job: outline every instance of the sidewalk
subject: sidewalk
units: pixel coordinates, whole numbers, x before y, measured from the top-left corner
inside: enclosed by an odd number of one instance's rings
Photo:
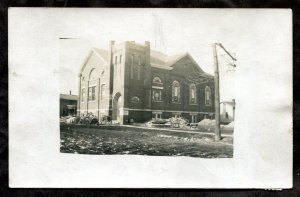
[[[164,128],[146,127],[142,126],[130,125],[97,125],[99,126],[93,125],[87,125],[69,124],[63,124],[65,125],[61,125],[61,127],[77,127],[90,128],[101,129],[116,130],[131,129],[136,130],[151,131],[161,131],[181,133],[186,133],[204,135],[208,135],[213,136],[215,135],[214,132],[206,132],[200,131],[184,130],[178,129]],[[232,138],[233,136],[233,134],[225,134],[221,132],[221,136],[223,137],[227,137]]]
[[[211,132],[203,132],[187,130],[174,129],[162,128],[146,127],[131,125],[119,125],[123,127],[134,128],[138,128],[143,129],[156,130],[169,131],[173,132],[186,133],[201,134],[210,135],[214,136],[215,134]],[[221,134],[221,136],[228,137],[233,137],[233,134]]]

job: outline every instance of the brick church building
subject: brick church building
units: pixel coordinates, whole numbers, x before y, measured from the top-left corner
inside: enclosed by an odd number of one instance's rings
[[[110,41],[109,50],[93,48],[81,68],[79,78],[79,93],[77,111],[79,115],[92,113],[100,118],[105,115],[111,116],[113,120],[122,124],[127,124],[131,122],[145,122],[153,118],[159,118],[182,117],[187,119],[191,122],[198,122],[204,118],[211,118],[214,114],[214,83],[213,76],[207,74],[202,70],[189,53],[185,53],[174,56],[168,56],[160,52],[151,50],[150,43],[146,41],[144,44],[139,44],[132,41],[127,41],[116,45],[114,41]]]

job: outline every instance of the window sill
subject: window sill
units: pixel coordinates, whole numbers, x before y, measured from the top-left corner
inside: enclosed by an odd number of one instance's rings
[[[172,102],[172,104],[181,104],[181,102]]]
[[[88,101],[88,103],[92,103],[97,101],[95,100],[90,100],[92,101]]]
[[[196,103],[190,103],[190,105],[199,105]]]

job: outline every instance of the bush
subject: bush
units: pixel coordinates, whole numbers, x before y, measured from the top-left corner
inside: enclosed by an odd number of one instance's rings
[[[181,117],[175,118],[176,117],[172,117],[171,119],[170,117],[170,121],[173,128],[174,127],[185,128],[189,122],[188,120]]]
[[[76,116],[74,122],[76,124],[78,124],[80,120],[80,117],[78,116]]]
[[[75,120],[76,123],[83,124],[98,124],[99,122],[97,117],[90,113],[91,114],[84,115],[82,116],[77,118],[76,116],[77,123]]]
[[[152,124],[163,124],[167,123],[167,120],[163,119],[156,119],[152,121]]]

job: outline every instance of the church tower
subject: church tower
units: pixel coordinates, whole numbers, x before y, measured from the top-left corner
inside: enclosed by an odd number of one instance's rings
[[[112,112],[111,110],[113,120],[127,125],[130,121],[130,113],[135,110],[139,110],[139,111],[151,108],[151,76],[150,53],[150,43],[146,41],[144,44],[138,44],[132,41],[128,41],[117,45],[113,44],[111,48],[111,73],[112,91],[111,98]],[[151,113],[149,116],[151,117]]]

